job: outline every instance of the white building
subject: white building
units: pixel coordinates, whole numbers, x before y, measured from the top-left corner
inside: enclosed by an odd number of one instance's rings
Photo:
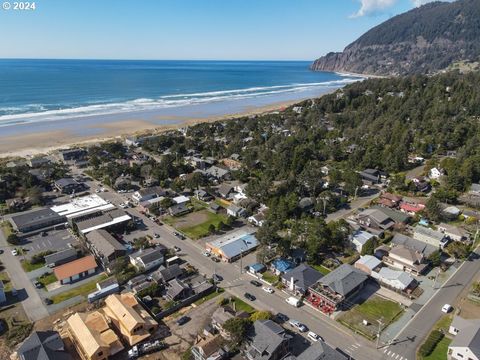
[[[350,237],[350,240],[353,246],[354,246],[358,253],[361,253],[364,245],[371,239],[376,236],[366,231],[360,230],[355,231]]]
[[[165,259],[163,253],[160,249],[150,248],[148,249],[143,249],[136,252],[130,255],[130,263],[135,266],[138,270],[148,271],[154,268],[163,264]]]
[[[440,247],[442,241],[445,237],[446,236],[442,233],[434,230],[430,228],[425,227],[421,225],[417,225],[414,229],[413,239],[414,238],[415,239],[434,246],[436,247]]]
[[[429,178],[432,179],[439,179],[443,174],[442,170],[435,167],[429,171]]]
[[[106,211],[110,210],[115,209],[114,205],[108,202],[96,194],[80,197],[72,199],[69,203],[54,206],[50,209],[55,212],[60,216],[64,216],[68,219],[74,217],[86,215],[100,211]]]
[[[447,359],[452,360],[480,360],[480,320],[477,319],[473,320],[467,320],[455,317],[449,330],[450,333],[454,334],[456,333],[454,340],[450,344],[448,348]]]

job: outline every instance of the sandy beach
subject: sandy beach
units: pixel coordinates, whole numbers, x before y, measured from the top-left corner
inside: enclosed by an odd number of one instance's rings
[[[158,123],[145,120],[132,118],[128,120],[109,122],[102,124],[97,124],[93,135],[88,134],[84,135],[78,132],[66,130],[56,130],[33,133],[29,133],[12,136],[13,135],[2,136],[0,131],[0,157],[26,157],[41,154],[46,154],[60,148],[70,147],[76,145],[84,145],[93,144],[127,136],[138,135],[149,133],[158,133],[191,125],[203,122],[209,122],[225,120],[277,111],[301,101],[301,100],[280,102],[260,107],[252,107],[243,112],[228,114],[220,116],[204,118],[205,117],[171,116],[167,117],[173,124],[158,125]],[[158,116],[156,120],[161,120],[162,116]]]

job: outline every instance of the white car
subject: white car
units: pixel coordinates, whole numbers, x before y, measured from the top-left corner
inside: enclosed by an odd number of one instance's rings
[[[273,294],[274,292],[274,290],[272,288],[268,287],[263,287],[262,289],[266,292],[270,294]]]
[[[319,341],[319,340],[323,341],[323,340],[320,336],[315,333],[311,331],[309,331],[307,335],[308,338],[315,342]]]
[[[289,323],[292,326],[296,328],[301,332],[305,332],[308,331],[308,328],[303,324],[296,320],[290,320]]]
[[[212,254],[208,251],[203,252],[203,255],[207,257],[210,257],[211,255]]]
[[[15,249],[14,248],[11,252],[13,256],[17,256],[18,254],[17,250]]]
[[[447,313],[448,313],[454,308],[449,304],[445,304],[442,308],[442,312]]]

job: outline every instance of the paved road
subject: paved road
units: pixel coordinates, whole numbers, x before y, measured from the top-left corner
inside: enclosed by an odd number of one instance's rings
[[[21,300],[22,304],[27,315],[31,321],[37,321],[49,315],[49,314],[38,293],[28,276],[23,270],[19,261],[16,257],[12,255],[8,244],[2,231],[0,231],[0,245],[2,249],[5,249],[4,253],[0,257],[0,258],[8,273],[13,286],[17,291]]]
[[[349,208],[339,210],[333,213],[327,215],[326,221],[329,222],[338,220],[342,218],[345,218],[358,209],[364,207],[369,204],[372,200],[376,198],[380,195],[380,191],[368,196],[360,197],[353,201],[349,204]]]
[[[480,252],[478,247],[473,253],[468,261],[465,261],[458,270],[451,277],[412,319],[397,337],[397,343],[388,347],[384,347],[382,350],[385,359],[392,358],[399,360],[411,360],[415,359],[416,351],[428,334],[438,320],[444,315],[441,311],[442,306],[447,303],[454,304],[457,298],[465,287],[469,286],[480,269]],[[397,354],[401,356],[396,358]]]

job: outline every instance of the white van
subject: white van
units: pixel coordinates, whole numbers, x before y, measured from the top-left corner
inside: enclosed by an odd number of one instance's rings
[[[297,307],[299,307],[301,305],[301,301],[298,299],[294,297],[290,297],[286,299],[286,302],[291,305]]]

